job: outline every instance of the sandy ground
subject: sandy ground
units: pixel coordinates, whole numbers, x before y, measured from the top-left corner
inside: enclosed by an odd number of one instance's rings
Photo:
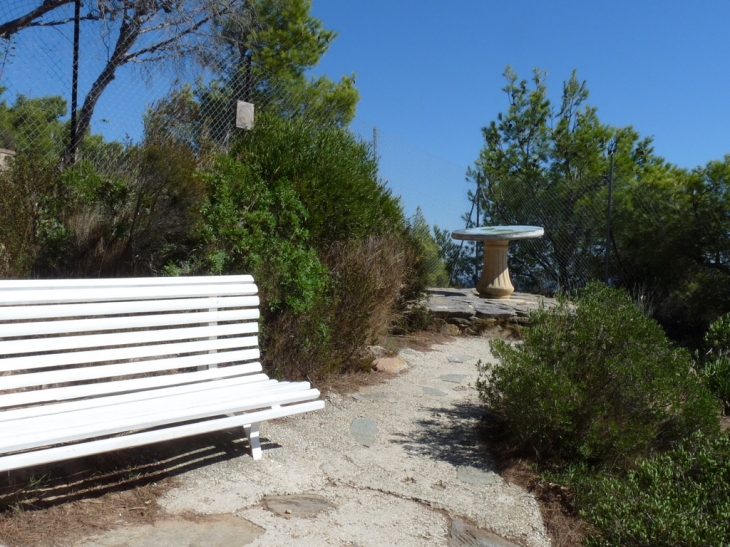
[[[483,413],[473,385],[477,377],[476,360],[492,360],[487,339],[467,336],[435,347],[427,353],[404,349],[401,354],[410,367],[382,384],[369,386],[349,396],[326,395],[326,409],[262,425],[264,457],[257,462],[244,455],[196,468],[179,476],[180,486],[168,492],[160,501],[171,519],[194,512],[202,516],[196,532],[187,521],[176,540],[172,534],[169,545],[271,546],[436,547],[458,545],[450,538],[452,521],[460,519],[521,545],[533,547],[550,546],[536,500],[522,488],[507,483],[491,471],[486,449],[480,445],[475,426]],[[167,524],[143,528],[120,529],[77,544],[86,547],[141,545],[167,545],[158,534]],[[310,494],[322,505],[308,516],[301,516],[298,511],[272,511],[266,496],[276,496]],[[202,527],[224,531],[223,523],[213,527],[205,518],[226,519],[233,517],[247,523],[252,533],[215,540]],[[358,442],[351,430],[353,422],[366,428]],[[488,545],[476,542],[462,545]]]

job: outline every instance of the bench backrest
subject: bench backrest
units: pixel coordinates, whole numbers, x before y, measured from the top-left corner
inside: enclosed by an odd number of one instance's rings
[[[266,380],[258,361],[258,305],[257,288],[251,276],[195,277],[70,280],[0,280],[0,409],[174,386],[194,388],[195,383],[250,375],[250,381]]]

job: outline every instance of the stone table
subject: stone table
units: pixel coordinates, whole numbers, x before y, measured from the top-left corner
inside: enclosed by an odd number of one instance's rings
[[[544,229],[536,226],[489,226],[452,231],[452,238],[458,240],[472,240],[484,242],[484,265],[481,278],[477,285],[476,289],[481,297],[488,298],[508,299],[514,291],[510,278],[508,268],[508,245],[511,240],[523,239],[540,237],[544,235]]]

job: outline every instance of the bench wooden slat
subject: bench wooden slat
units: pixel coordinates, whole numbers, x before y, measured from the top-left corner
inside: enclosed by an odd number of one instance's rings
[[[222,404],[228,400],[235,400],[236,395],[248,396],[252,394],[263,397],[267,393],[281,393],[299,391],[310,388],[306,382],[294,383],[276,381],[259,374],[253,376],[265,378],[254,381],[243,381],[239,378],[208,382],[195,393],[196,397],[189,397],[193,386],[178,386],[141,392],[123,394],[106,397],[16,409],[7,411],[7,417],[0,424],[0,446],[13,440],[4,438],[7,432],[20,429],[18,436],[29,434],[47,429],[49,425],[55,425],[54,429],[63,429],[81,424],[90,425],[96,423],[102,425],[121,419],[129,419],[162,412],[180,412],[214,404]],[[93,412],[86,411],[93,408]]]
[[[260,363],[255,362],[242,365],[236,365],[187,373],[98,383],[56,388],[51,388],[0,395],[0,407],[4,408],[17,406],[82,398],[108,396],[112,394],[140,390],[149,390],[162,387],[204,382],[221,378],[235,377],[240,375],[257,373],[262,370]]]
[[[318,410],[324,408],[324,401],[316,400],[289,406],[246,413],[239,415],[150,431],[146,431],[125,436],[115,437],[79,444],[51,448],[43,450],[0,457],[0,471],[12,470],[44,463],[54,462],[127,448],[160,442],[214,431],[218,431],[288,416],[300,413]]]
[[[0,431],[2,431],[6,424],[12,429],[17,424],[9,424],[10,421],[49,415],[56,416],[68,412],[102,408],[137,401],[161,399],[168,396],[200,392],[213,389],[229,388],[237,386],[241,387],[241,393],[246,393],[247,385],[251,385],[250,389],[256,389],[283,384],[261,373],[255,373],[244,376],[238,376],[231,378],[223,378],[203,383],[187,384],[94,398],[71,401],[7,410],[3,414],[3,419],[0,423]]]
[[[182,369],[217,364],[239,362],[258,359],[260,355],[258,348],[252,349],[201,354],[188,356],[156,359],[144,361],[109,365],[92,366],[44,372],[37,372],[0,377],[0,390],[8,390],[36,386],[59,384],[64,383],[134,375],[174,369]]]
[[[140,301],[131,301],[73,304],[35,305],[29,306],[25,305],[0,307],[0,321],[15,320],[15,321],[41,318],[45,319],[65,317],[75,317],[108,316],[121,314],[200,309],[244,307],[258,307],[260,303],[258,296],[245,296],[239,297],[217,297]]]
[[[168,355],[175,355],[253,347],[258,346],[258,338],[253,337],[219,338],[189,342],[171,343],[155,345],[134,346],[121,348],[36,355],[20,357],[11,357],[0,360],[0,372],[20,370],[30,370],[69,365],[76,365],[163,356]]]
[[[127,287],[117,291],[107,288],[63,288],[55,290],[38,290],[24,289],[5,291],[0,300],[0,305],[55,304],[89,302],[109,302],[131,300],[149,300],[160,299],[250,295],[256,294],[257,290],[256,285],[236,285],[225,284],[217,286],[201,285],[155,286]]]
[[[136,403],[129,410],[130,414],[116,417],[112,420],[87,422],[83,420],[95,418],[97,413],[85,413],[79,422],[72,423],[72,416],[62,415],[63,421],[54,428],[49,428],[47,417],[41,418],[45,423],[40,424],[40,433],[28,424],[22,424],[23,431],[13,436],[3,436],[0,440],[0,451],[9,452],[122,433],[126,431],[152,428],[168,424],[207,418],[268,407],[301,402],[316,398],[319,394],[317,390],[286,390],[286,386],[280,386],[281,393],[255,393],[244,398],[233,396],[227,398],[216,393],[216,400],[200,402],[196,399],[189,397],[184,398],[185,408],[162,408]]]
[[[208,285],[223,285],[232,284],[237,285],[254,284],[254,278],[250,275],[227,275],[223,276],[197,276],[163,277],[116,278],[66,279],[52,279],[44,280],[40,279],[26,280],[2,280],[2,290],[29,289],[45,289],[52,290],[79,287],[125,287],[191,285],[201,284]]]
[[[13,355],[40,352],[61,351],[87,348],[119,346],[179,340],[209,338],[215,336],[231,336],[256,333],[259,325],[255,322],[242,323],[212,326],[207,325],[180,329],[166,329],[143,331],[124,332],[120,333],[35,339],[30,348],[27,340],[20,340],[0,341],[0,355]]]
[[[258,319],[259,315],[258,309],[225,310],[224,311],[142,315],[118,317],[39,322],[17,323],[2,325],[0,331],[3,337],[15,337],[88,332],[156,327],[177,325],[226,322]]]

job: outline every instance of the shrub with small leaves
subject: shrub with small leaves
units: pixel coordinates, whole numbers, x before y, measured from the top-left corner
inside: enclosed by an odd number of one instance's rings
[[[514,345],[498,340],[492,342],[492,352],[502,363],[491,367],[482,365],[478,389],[483,400],[506,420],[517,442],[535,453],[539,461],[585,462],[591,464],[626,465],[658,448],[671,448],[695,431],[713,432],[718,430],[716,403],[706,390],[692,367],[690,356],[685,350],[674,348],[657,323],[643,316],[625,293],[598,283],[588,285],[574,304],[564,300],[555,308],[533,314],[533,326],[524,330],[524,343]]]
[[[702,369],[702,376],[708,388],[723,404],[725,415],[730,415],[730,313],[711,324],[704,339],[706,350],[704,357],[704,365]]]
[[[690,547],[723,546],[730,544],[730,441],[726,435],[711,440],[695,434],[686,445],[643,461],[623,475],[594,477],[590,484],[583,484],[578,499],[581,515],[594,525],[598,533],[584,540],[586,547]]]

